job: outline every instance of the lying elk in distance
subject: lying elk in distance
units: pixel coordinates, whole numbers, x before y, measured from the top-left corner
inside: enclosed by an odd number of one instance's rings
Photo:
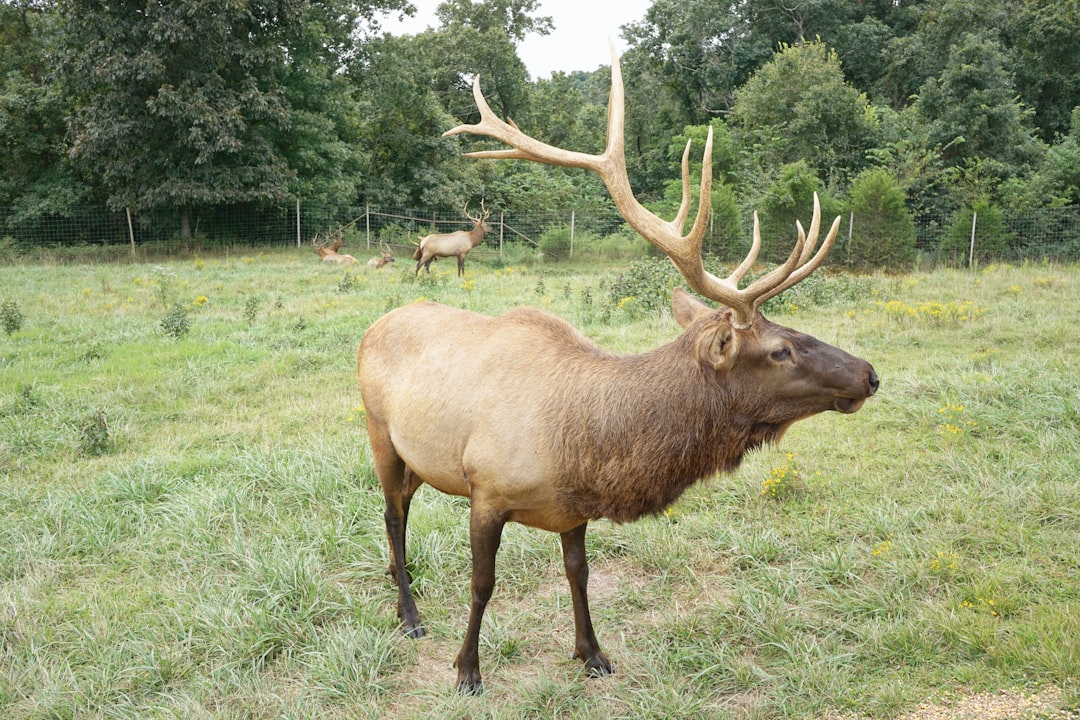
[[[464,258],[471,250],[482,242],[485,234],[491,230],[486,221],[491,212],[485,209],[483,199],[481,205],[481,215],[473,216],[468,213],[468,202],[464,208],[464,215],[475,224],[472,230],[438,234],[430,234],[420,239],[419,245],[413,255],[413,259],[417,260],[416,273],[423,267],[430,272],[430,265],[437,257],[457,257],[458,276],[464,275]]]
[[[336,238],[330,247],[326,247],[325,241],[318,243],[317,236],[312,241],[315,251],[323,262],[341,265],[347,265],[357,263],[357,259],[351,255],[336,252],[344,246],[344,240],[340,237]]]
[[[559,533],[573,605],[576,655],[592,675],[610,674],[613,666],[595,637],[587,599],[588,567],[585,548],[586,523],[599,517],[626,523],[669,506],[695,481],[736,467],[746,451],[780,439],[793,422],[829,410],[853,414],[875,393],[880,382],[871,364],[803,333],[770,322],[757,309],[763,302],[804,279],[824,261],[837,232],[839,217],[816,253],[821,213],[816,195],[808,234],[797,222],[798,238],[788,261],[740,290],[739,284],[756,260],[761,238],[756,215],[751,253],[726,279],[704,270],[700,252],[710,198],[712,137],[706,140],[698,214],[688,235],[681,235],[690,208],[689,143],[682,159],[683,199],[675,220],[667,223],[643,208],[632,195],[623,154],[623,85],[614,50],[606,150],[599,157],[562,150],[534,140],[492,113],[476,82],[473,93],[481,115],[480,124],[457,126],[445,134],[472,133],[496,138],[515,149],[469,153],[477,157],[516,158],[594,170],[603,179],[625,220],[672,259],[695,291],[726,306],[715,310],[678,287],[673,294],[674,317],[685,330],[674,342],[640,355],[616,356],[602,349],[563,320],[535,309],[516,309],[496,318],[431,303],[418,303],[395,309],[371,325],[358,350],[358,375],[375,466],[386,500],[385,522],[390,548],[389,573],[398,586],[397,612],[408,637],[425,635],[411,591],[405,553],[409,502],[421,484],[471,499],[472,597],[465,639],[455,661],[459,691],[481,692],[478,643],[482,617],[494,587],[495,559],[505,523],[512,522]]]
[[[380,256],[371,258],[367,263],[368,267],[378,270],[395,261],[391,248],[383,243],[380,250]]]

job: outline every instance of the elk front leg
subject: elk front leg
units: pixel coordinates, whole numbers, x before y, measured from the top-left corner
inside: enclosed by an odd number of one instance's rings
[[[560,534],[566,575],[570,586],[575,622],[575,656],[583,661],[589,674],[594,677],[604,676],[613,672],[612,664],[600,648],[594,632],[588,604],[587,587],[589,572],[585,546],[586,522],[576,528]]]
[[[470,518],[470,537],[472,556],[471,604],[467,630],[463,644],[453,665],[458,669],[457,688],[459,692],[475,695],[482,693],[483,689],[479,665],[478,640],[483,615],[494,588],[495,578],[495,559],[501,540],[501,533],[506,520],[501,515],[487,513],[477,508],[475,496]]]

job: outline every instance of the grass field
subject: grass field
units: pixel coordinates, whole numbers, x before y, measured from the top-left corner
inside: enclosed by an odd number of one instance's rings
[[[563,316],[610,350],[636,353],[676,337],[676,323],[641,300],[610,295],[616,270],[604,265],[512,265],[472,262],[464,282],[445,261],[431,278],[414,279],[403,261],[379,273],[324,268],[308,250],[147,264],[0,266],[0,718],[747,718],[895,717],[926,701],[948,703],[969,693],[1060,691],[1053,697],[1064,714],[1080,707],[1080,450],[1080,267],[1039,264],[860,278],[830,277],[774,308],[772,317],[872,361],[883,381],[881,392],[851,417],[828,413],[796,425],[779,446],[751,454],[738,471],[697,485],[670,512],[629,525],[591,524],[591,596],[598,637],[617,668],[611,677],[589,680],[572,658],[573,620],[556,536],[510,525],[498,556],[498,582],[481,637],[484,697],[458,697],[451,663],[464,634],[468,589],[467,503],[423,488],[410,516],[410,553],[427,639],[410,642],[399,635],[387,565],[381,496],[370,462],[355,379],[355,349],[367,326],[387,309],[424,297],[491,314],[529,303]]]

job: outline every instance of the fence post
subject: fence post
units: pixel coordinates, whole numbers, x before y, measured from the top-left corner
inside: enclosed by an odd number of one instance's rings
[[[126,209],[127,223],[128,225],[132,257],[136,254],[135,238],[134,236],[132,219],[130,205],[124,209]]]
[[[850,250],[853,234],[853,230],[854,214],[852,209],[849,215],[849,224],[847,240],[845,248],[845,253],[847,261],[850,265]]]
[[[571,215],[570,242],[569,256],[572,260],[573,255],[574,245],[575,230],[576,216],[576,210],[572,210]]]
[[[973,266],[974,249],[976,232],[977,212],[973,210],[973,214],[969,254],[969,268]]]
[[[503,247],[505,227],[504,216],[504,211],[500,211],[500,220],[499,224],[500,228],[499,235],[499,254],[501,260],[503,256]]]
[[[366,238],[367,247],[370,251],[371,246],[370,233],[370,204],[366,202],[365,207],[365,216]]]
[[[300,207],[300,201],[297,197],[296,204],[296,228],[297,248],[299,249],[301,246],[301,230]]]

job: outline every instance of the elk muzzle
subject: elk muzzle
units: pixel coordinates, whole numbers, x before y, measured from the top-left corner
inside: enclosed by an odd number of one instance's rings
[[[833,409],[839,412],[847,414],[853,413],[859,410],[868,398],[874,395],[877,391],[880,385],[880,380],[875,370],[870,364],[863,361],[865,368],[863,375],[865,378],[865,386],[861,396],[845,397],[838,397],[833,404]]]

